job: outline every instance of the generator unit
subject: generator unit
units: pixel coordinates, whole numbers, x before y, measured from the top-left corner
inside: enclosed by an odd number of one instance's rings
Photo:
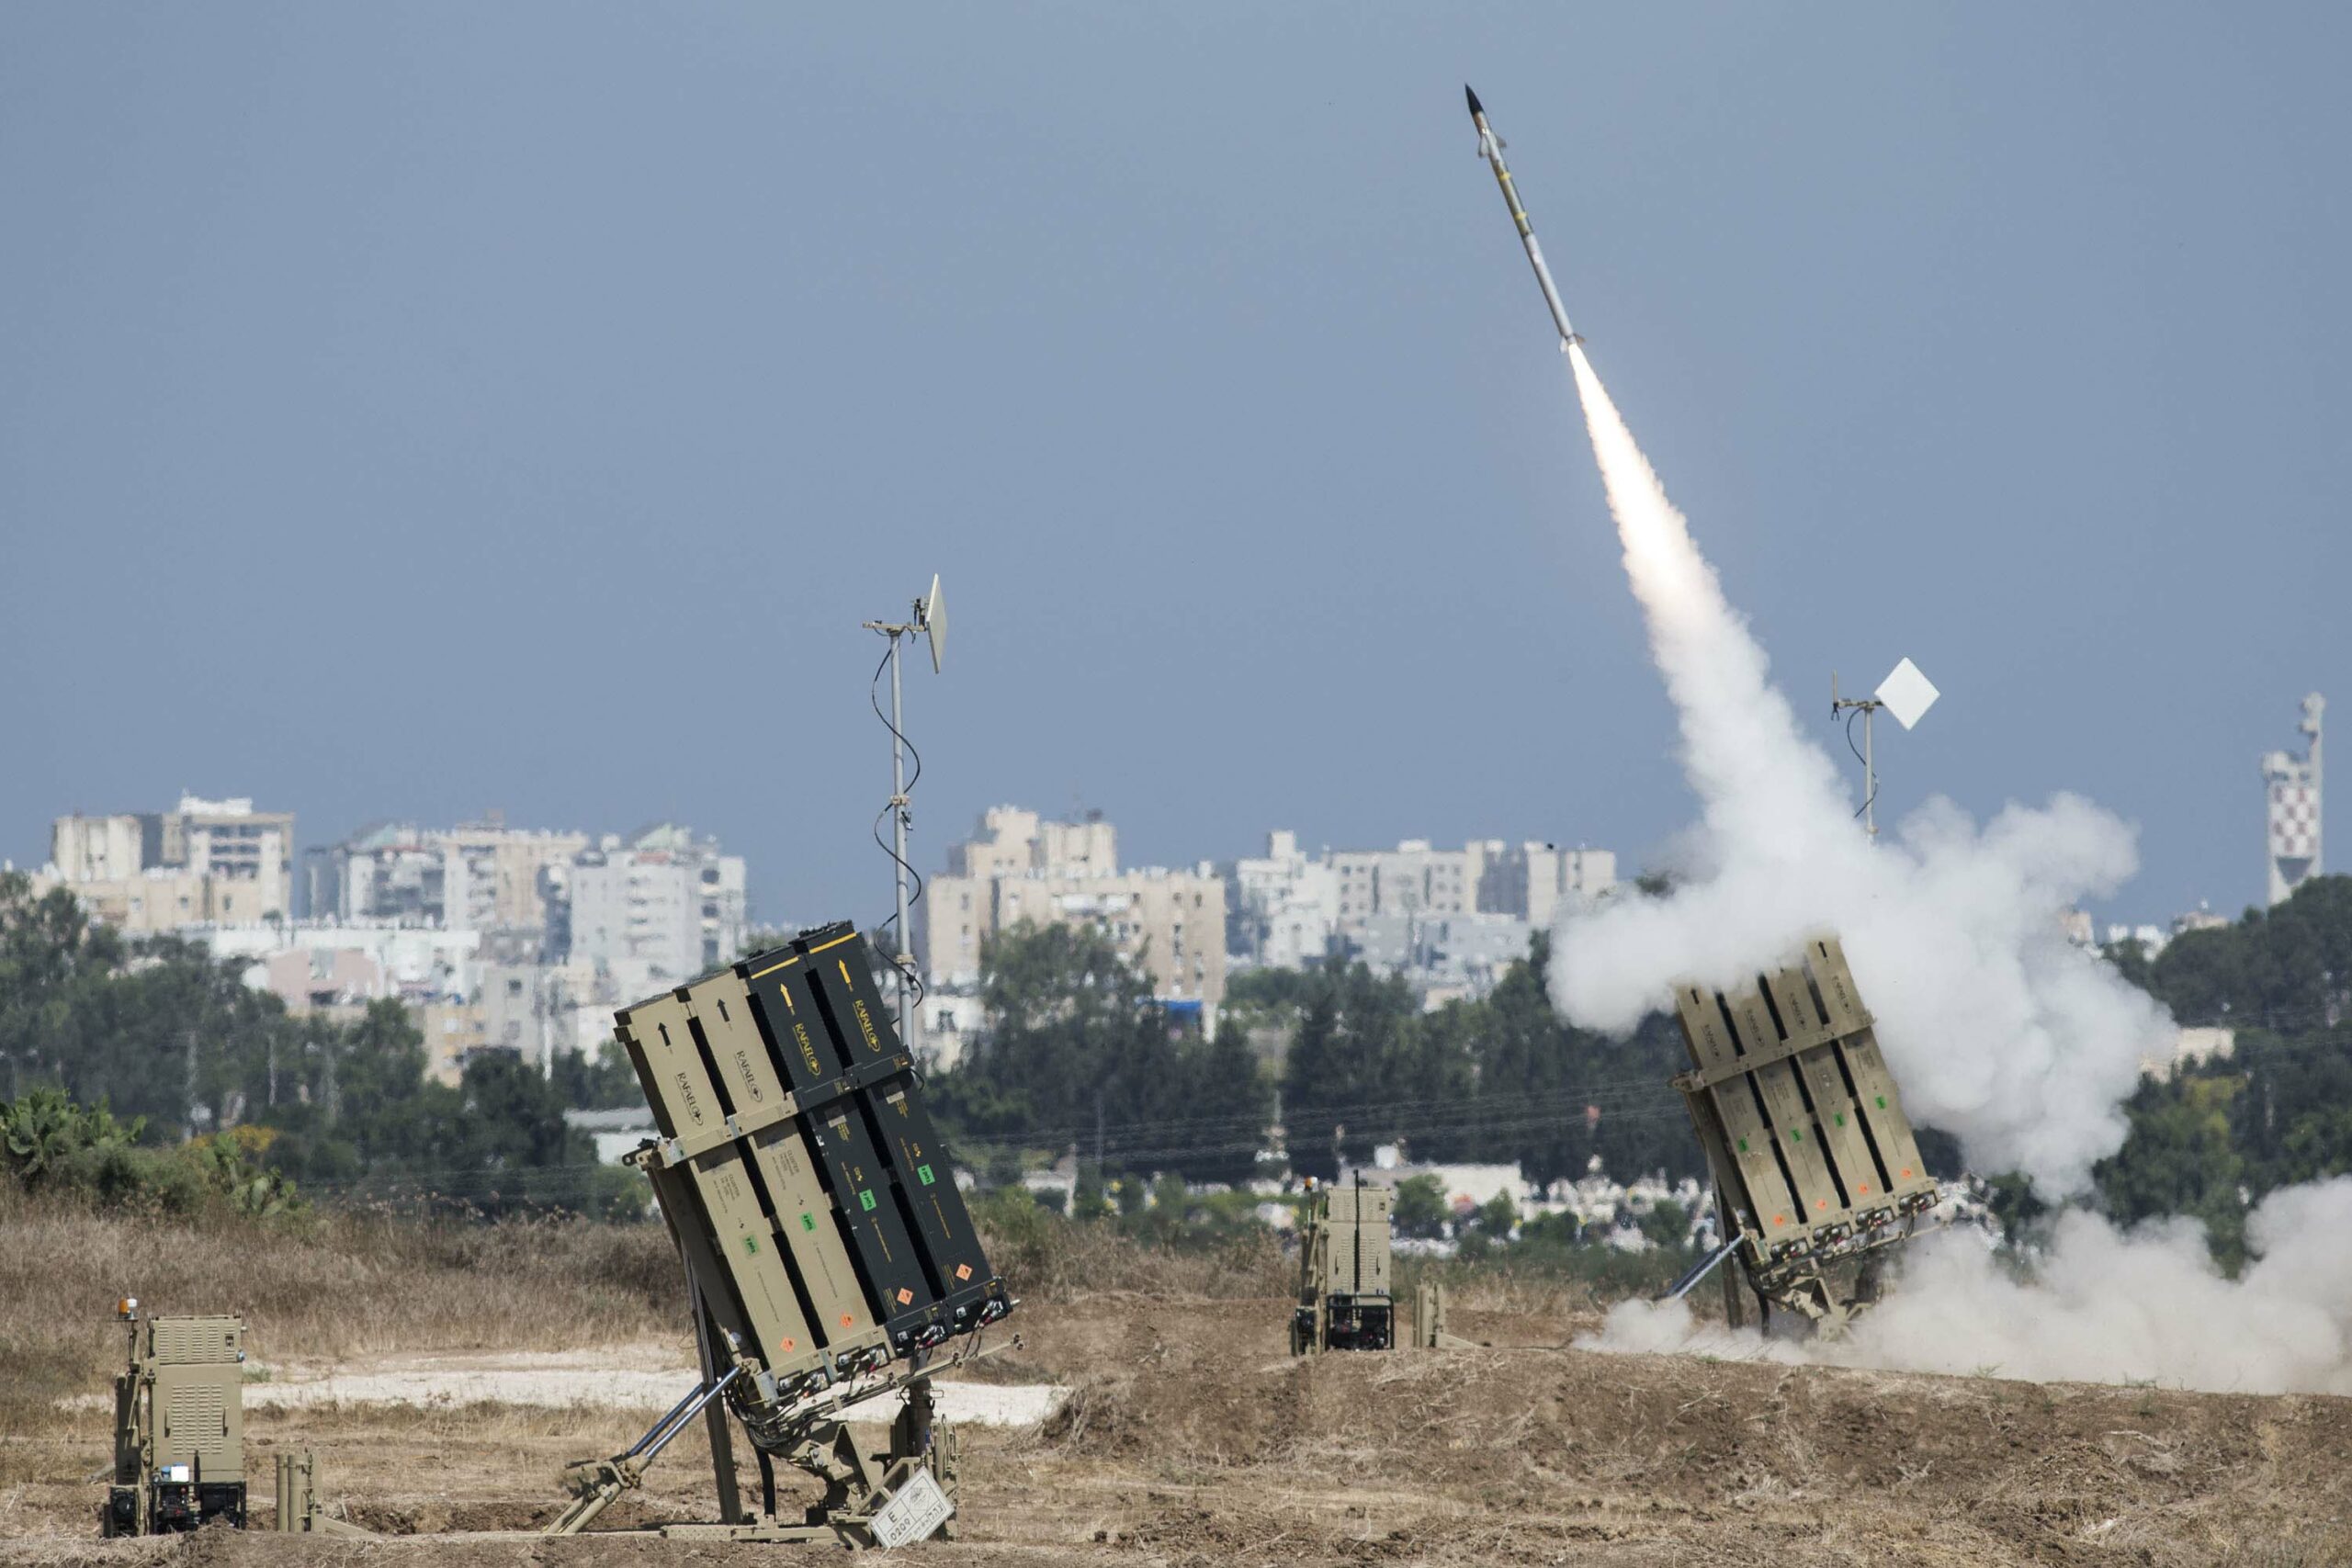
[[[1294,1355],[1312,1355],[1328,1349],[1378,1350],[1392,1348],[1396,1342],[1391,1269],[1391,1211],[1394,1195],[1387,1190],[1358,1183],[1317,1188],[1310,1193],[1301,1220],[1301,1291],[1291,1325],[1291,1350]]]
[[[575,1466],[567,1478],[576,1500],[553,1530],[578,1531],[610,1504],[699,1412],[708,1423],[723,1521],[718,1527],[669,1527],[664,1533],[742,1540],[824,1540],[855,1547],[897,1545],[938,1532],[954,1512],[953,1441],[931,1421],[930,1375],[979,1353],[978,1335],[1014,1305],[983,1251],[921,1093],[921,1084],[876,987],[868,942],[847,921],[803,932],[790,943],[619,1011],[616,1028],[646,1094],[661,1136],[627,1157],[648,1177],[685,1264],[705,1380],[628,1452]],[[738,1507],[725,1410],[740,1420],[760,1460],[765,1496],[757,1518]],[[775,1517],[773,1458],[823,1478],[827,1495],[799,1520]],[[846,1404],[895,1391],[904,1397],[897,1420],[860,1432],[840,1417]]]
[[[1798,963],[1724,989],[1686,985],[1676,993],[1677,1015],[1694,1066],[1672,1080],[1683,1097],[1713,1172],[1724,1242],[1669,1293],[1684,1294],[1713,1266],[1735,1255],[1768,1316],[1776,1305],[1823,1330],[1836,1331],[1873,1296],[1873,1254],[1910,1237],[1917,1216],[1938,1201],[1939,1185],[1928,1174],[1838,938],[1826,933],[1808,940]]]
[[[103,1509],[102,1534],[111,1537],[190,1531],[218,1521],[241,1529],[246,1522],[246,1479],[243,1462],[241,1398],[247,1325],[237,1316],[141,1316],[138,1300],[126,1297],[118,1304],[117,1316],[126,1326],[127,1363],[116,1379],[116,1440],[112,1484]]]

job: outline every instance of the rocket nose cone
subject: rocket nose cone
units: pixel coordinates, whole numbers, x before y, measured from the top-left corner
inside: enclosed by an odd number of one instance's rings
[[[1476,117],[1483,114],[1483,107],[1475,91],[1465,84],[1465,93],[1469,112]]]

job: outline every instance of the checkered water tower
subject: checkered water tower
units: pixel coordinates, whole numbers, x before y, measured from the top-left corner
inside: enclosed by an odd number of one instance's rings
[[[2274,907],[2290,897],[2305,879],[2322,873],[2322,717],[2325,703],[2319,694],[2303,698],[2299,730],[2309,739],[2308,750],[2301,755],[2282,750],[2265,754],[2261,762],[2267,787],[2267,902]]]

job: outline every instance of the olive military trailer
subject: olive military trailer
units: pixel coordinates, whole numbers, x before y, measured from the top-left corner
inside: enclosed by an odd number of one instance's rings
[[[939,1344],[1002,1316],[1010,1303],[985,1257],[876,985],[865,939],[842,924],[806,933],[794,943],[620,1012],[616,1031],[644,1085],[662,1139],[639,1155],[673,1224],[695,1219],[681,1240],[712,1269],[703,1277],[722,1325],[756,1351],[779,1388],[814,1387]]]
[[[1837,936],[1809,938],[1799,963],[1723,989],[1687,984],[1676,991],[1677,1014],[1694,1067],[1673,1079],[1693,1121],[1716,1185],[1723,1246],[1670,1292],[1683,1294],[1713,1265],[1735,1254],[1758,1298],[1834,1331],[1871,1298],[1867,1255],[1909,1238],[1915,1217],[1936,1203],[1939,1188],[1928,1171]],[[1833,1283],[1831,1266],[1863,1259],[1863,1278],[1851,1288]]]
[[[930,1420],[929,1372],[978,1353],[977,1334],[1013,1306],[985,1255],[920,1091],[920,1082],[876,988],[869,943],[847,922],[802,932],[794,942],[618,1012],[616,1032],[635,1067],[662,1135],[627,1157],[647,1175],[687,1266],[706,1382],[628,1453],[574,1467],[575,1506],[556,1528],[578,1530],[620,1494],[695,1413],[708,1411],[715,1450],[726,1445],[720,1398],[749,1432],[766,1475],[771,1455],[827,1477],[829,1493],[804,1527],[733,1520],[731,1473],[720,1465],[721,1508],[736,1539],[837,1539],[850,1545],[876,1545],[954,1508],[953,1444]],[[838,1416],[850,1401],[902,1390],[906,1405],[878,1452]]]
[[[127,1364],[115,1380],[117,1427],[113,1480],[104,1509],[102,1530],[107,1537],[185,1532],[218,1521],[241,1529],[245,1522],[246,1496],[241,1398],[247,1325],[236,1315],[141,1316],[137,1298],[125,1297],[116,1310],[127,1331]]]
[[[1310,1193],[1303,1213],[1300,1241],[1301,1284],[1291,1328],[1290,1346],[1293,1355],[1313,1355],[1328,1349],[1380,1350],[1395,1348],[1395,1307],[1392,1287],[1391,1229],[1392,1193],[1386,1188],[1363,1186],[1359,1179],[1355,1184],[1322,1186]]]

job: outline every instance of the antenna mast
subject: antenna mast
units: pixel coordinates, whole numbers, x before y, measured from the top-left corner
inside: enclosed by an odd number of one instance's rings
[[[892,964],[897,973],[897,1027],[902,1042],[913,1052],[917,1021],[913,1008],[920,989],[910,944],[910,905],[920,894],[920,885],[907,854],[907,841],[911,821],[906,761],[909,747],[903,730],[899,639],[920,633],[926,635],[935,674],[941,668],[946,622],[940,582],[936,573],[928,594],[913,601],[909,623],[866,622],[862,626],[889,639],[884,662],[889,672],[891,702],[886,724],[891,734],[891,795],[883,811],[892,822],[892,840],[884,846],[893,861],[894,900]],[[880,841],[878,817],[876,838]]]
[[[1867,834],[1873,841],[1877,834],[1874,813],[1876,791],[1872,728],[1875,714],[1883,705],[1876,698],[1843,699],[1839,696],[1837,672],[1833,671],[1833,691],[1832,714],[1834,720],[1849,710],[1858,710],[1862,717],[1864,735],[1862,756],[1865,773],[1865,796],[1862,807]]]

